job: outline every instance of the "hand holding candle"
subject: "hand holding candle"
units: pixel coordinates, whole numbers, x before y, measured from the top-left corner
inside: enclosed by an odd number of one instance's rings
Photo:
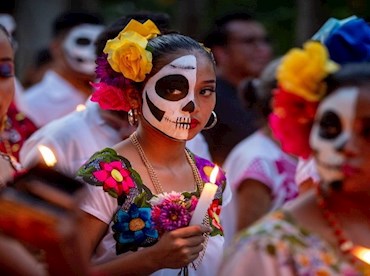
[[[213,200],[218,187],[216,184],[215,184],[219,169],[217,165],[213,168],[210,178],[210,184],[209,182],[205,184],[202,192],[193,214],[192,218],[189,224],[190,225],[197,225],[202,224],[204,218]]]

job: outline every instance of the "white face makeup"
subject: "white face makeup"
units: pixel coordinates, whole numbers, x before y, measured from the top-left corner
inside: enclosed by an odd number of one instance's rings
[[[144,88],[143,93],[143,108],[142,112],[145,119],[155,128],[170,137],[179,140],[184,141],[188,138],[191,120],[190,113],[194,111],[195,107],[194,98],[194,90],[196,81],[197,65],[196,57],[192,55],[187,55],[176,59],[162,68],[159,72],[149,79]]]
[[[343,178],[343,174],[340,168],[345,160],[341,150],[350,137],[351,136],[353,121],[355,117],[357,100],[359,93],[358,87],[347,87],[345,88],[341,88],[325,99],[319,106],[316,116],[315,122],[311,131],[310,140],[311,147],[314,151],[318,172],[322,180],[326,183],[331,183],[337,181],[341,181]]]
[[[95,46],[94,44],[98,36],[104,28],[104,27],[100,25],[87,24],[83,24],[73,28],[69,33],[65,39],[63,45],[66,55],[67,60],[70,66],[75,70],[82,73],[90,75],[94,73],[96,65],[95,62],[96,57],[95,52]]]

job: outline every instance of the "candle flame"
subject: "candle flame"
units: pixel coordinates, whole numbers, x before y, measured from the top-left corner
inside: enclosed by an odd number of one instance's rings
[[[81,111],[85,110],[86,108],[86,106],[82,104],[80,104],[76,106],[76,111],[80,112]]]
[[[56,163],[57,161],[55,156],[51,149],[43,145],[39,145],[38,148],[38,149],[40,152],[45,163],[48,167],[53,167]]]
[[[216,181],[219,170],[219,168],[216,164],[212,171],[210,177],[210,181],[211,183],[215,183]]]
[[[355,246],[351,251],[352,254],[362,261],[368,264],[370,264],[370,249],[360,246]]]

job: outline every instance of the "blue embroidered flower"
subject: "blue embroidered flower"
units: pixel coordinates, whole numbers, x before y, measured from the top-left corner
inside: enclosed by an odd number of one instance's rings
[[[117,242],[116,251],[117,255],[129,251],[134,251],[138,249],[138,247],[145,247],[153,244],[153,242],[156,242],[158,238],[158,232],[153,227],[151,219],[151,208],[138,208],[136,204],[132,204],[129,210],[127,211],[121,209],[116,213],[112,230],[115,232],[114,237]]]

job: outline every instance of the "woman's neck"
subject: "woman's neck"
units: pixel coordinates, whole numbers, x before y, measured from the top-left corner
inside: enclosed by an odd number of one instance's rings
[[[137,138],[143,150],[152,163],[153,167],[160,166],[173,166],[177,162],[183,162],[185,159],[184,148],[185,150],[185,142],[177,141],[165,136],[165,135],[154,129],[146,130],[139,126],[136,132]]]

